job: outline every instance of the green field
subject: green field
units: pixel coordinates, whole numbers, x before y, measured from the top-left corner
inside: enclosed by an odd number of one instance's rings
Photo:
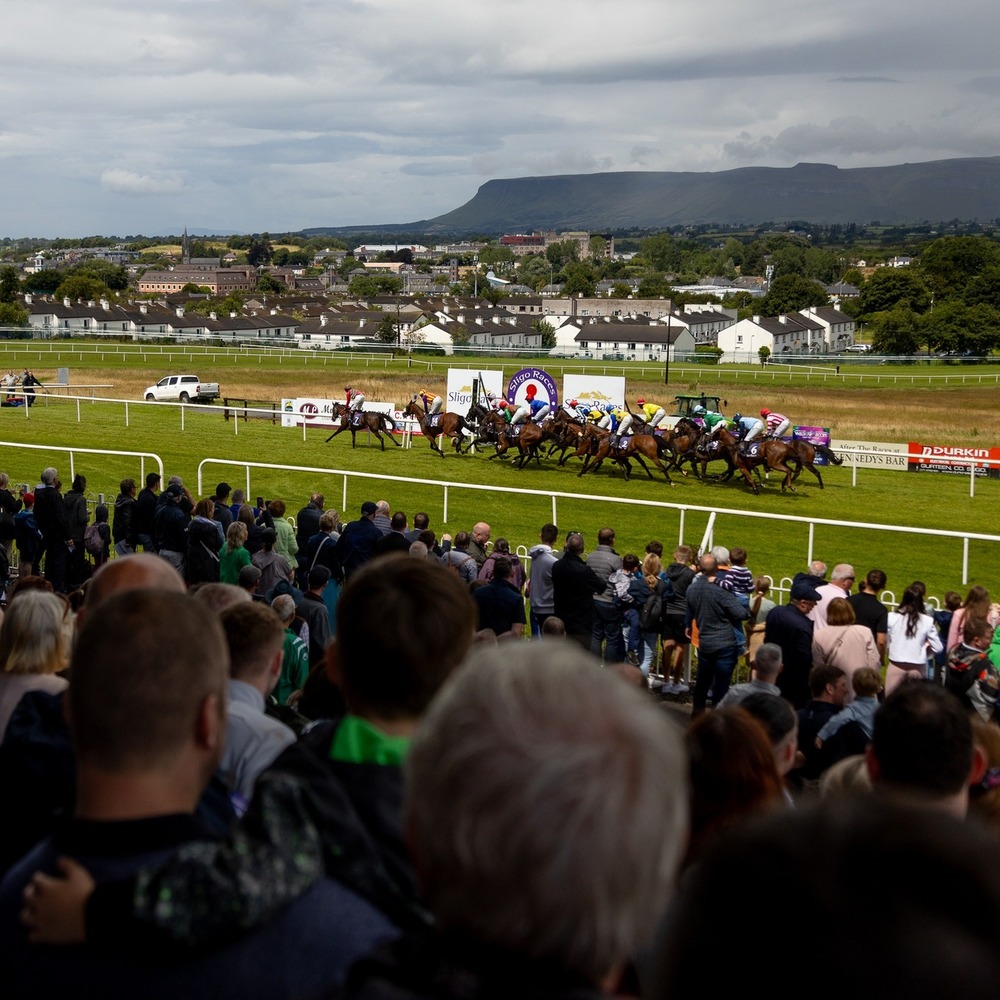
[[[626,499],[684,505],[684,541],[699,544],[710,514],[704,508],[725,508],[794,517],[845,520],[1000,535],[1000,480],[977,480],[975,497],[970,499],[968,477],[859,470],[856,489],[847,468],[824,469],[825,491],[804,471],[795,494],[782,495],[774,478],[756,498],[740,483],[704,483],[676,476],[674,488],[637,472],[629,483],[609,470],[578,479],[575,461],[560,469],[552,463],[519,471],[480,455],[438,458],[419,437],[407,451],[390,447],[384,454],[360,435],[354,451],[347,433],[325,446],[326,430],[284,429],[265,420],[225,421],[220,410],[185,412],[183,432],[179,408],[130,405],[128,428],[122,403],[96,402],[77,402],[43,396],[26,417],[22,409],[4,409],[4,468],[15,482],[37,482],[40,469],[51,461],[69,484],[69,459],[65,452],[33,452],[15,447],[19,443],[156,452],[163,459],[166,475],[179,474],[196,493],[198,463],[208,457],[233,463],[206,467],[201,493],[211,495],[218,480],[245,486],[246,473],[240,463],[261,462],[314,467],[324,472],[251,471],[251,496],[282,497],[293,514],[313,490],[325,492],[328,507],[342,509],[346,471],[478,485],[482,490],[449,488],[447,520],[443,521],[443,487],[350,479],[347,488],[347,515],[353,518],[363,500],[387,498],[394,508],[429,511],[434,530],[455,532],[483,518],[515,545],[533,544],[540,524],[552,518],[552,493],[587,494],[585,499],[557,499],[559,529],[582,531],[592,545],[599,527],[611,523],[618,531],[618,550],[641,552],[648,540],[659,538],[668,548],[679,539],[682,512],[615,502]],[[195,371],[204,379],[240,386],[249,398],[276,399],[283,395],[331,395],[347,376],[356,382],[378,370],[384,388],[398,384],[395,399],[402,400],[413,378],[427,379],[400,361],[384,369],[343,368],[343,359],[274,359],[244,352],[209,363],[205,358],[102,358],[70,346],[44,362],[0,358],[0,368],[31,364],[45,381],[60,363],[71,366],[73,384],[110,381],[115,387],[95,393],[136,398],[145,384],[170,371]],[[813,554],[830,562],[849,561],[861,572],[878,565],[889,573],[889,589],[898,594],[911,579],[924,579],[932,595],[962,588],[962,539],[816,525]],[[715,524],[715,542],[748,548],[750,569],[781,579],[803,568],[808,550],[809,524],[789,520],[768,521],[720,513]],[[139,477],[139,460],[98,456],[76,456],[75,471],[87,474],[89,491],[114,497],[120,477]],[[969,548],[969,580],[1000,591],[994,568],[1000,553],[997,542],[971,541]],[[910,390],[893,396],[897,406],[924,407]],[[540,496],[511,496],[495,488],[512,486],[541,492]],[[872,392],[872,406],[886,404],[887,389]],[[804,375],[789,390],[801,394]],[[876,425],[867,437],[883,440]]]

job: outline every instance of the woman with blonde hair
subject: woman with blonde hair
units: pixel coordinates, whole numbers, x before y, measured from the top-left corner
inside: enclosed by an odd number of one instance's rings
[[[64,679],[54,675],[68,665],[69,645],[64,627],[68,606],[61,596],[41,590],[27,590],[21,592],[8,606],[0,632],[0,740],[16,707],[25,693],[38,690],[57,695],[69,686]]]
[[[854,672],[863,667],[870,667],[878,671],[881,665],[879,652],[872,633],[868,627],[856,624],[855,611],[845,598],[834,598],[827,607],[827,624],[815,630],[812,643],[813,666],[832,665],[842,669],[848,677],[848,694],[845,698],[845,704],[853,700],[854,696],[851,681]]]
[[[223,547],[220,554],[220,582],[233,585],[237,585],[241,568],[251,563],[251,556],[249,552],[244,546],[248,533],[246,524],[240,520],[234,520],[226,531],[226,543]]]

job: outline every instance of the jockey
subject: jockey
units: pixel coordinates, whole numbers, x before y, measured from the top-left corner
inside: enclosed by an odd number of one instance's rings
[[[349,385],[345,386],[346,405],[348,410],[352,412],[360,412],[367,397],[359,390],[355,390]]]
[[[790,426],[790,419],[779,413],[774,412],[767,408],[760,409],[760,415],[766,422],[767,436],[773,438],[779,438],[787,432]]]
[[[422,401],[426,414],[433,415],[439,413],[443,405],[443,401],[441,397],[422,388],[416,396]]]
[[[664,419],[666,415],[664,408],[657,403],[653,402],[648,402],[643,398],[638,398],[636,401],[642,412],[646,423],[650,430],[655,430]]]
[[[528,403],[531,413],[531,417],[534,422],[539,424],[549,415],[550,409],[549,403],[533,398]]]
[[[705,411],[702,416],[710,437],[715,437],[721,429],[729,427],[729,421],[723,414],[713,411]]]
[[[501,399],[497,405],[497,411],[503,416],[505,421],[509,426],[513,421],[514,411],[506,399]]]
[[[562,408],[574,421],[581,422],[584,418],[583,412],[577,408],[581,405],[575,398],[564,401]]]
[[[754,440],[765,432],[765,426],[762,420],[752,416],[744,416],[738,413],[733,418],[737,433],[743,442],[748,443]]]
[[[525,401],[519,405],[511,420],[511,424],[518,424],[524,422],[530,415],[534,418],[536,412],[544,405],[547,413],[547,404],[542,404],[535,399],[537,388],[533,383],[529,383],[525,391],[526,395]],[[540,403],[536,406],[536,402]]]

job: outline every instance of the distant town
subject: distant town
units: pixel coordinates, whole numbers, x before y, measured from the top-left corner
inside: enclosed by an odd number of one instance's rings
[[[493,238],[444,243],[406,239],[348,245],[344,239],[290,234],[156,240],[4,241],[0,248],[0,326],[5,337],[98,337],[276,343],[314,350],[518,353],[610,360],[771,363],[831,355],[936,355],[946,360],[979,360],[1000,346],[1000,247],[994,233],[952,223],[949,230],[875,231],[855,226],[793,227],[743,232],[668,232],[643,235],[578,231],[506,233]]]

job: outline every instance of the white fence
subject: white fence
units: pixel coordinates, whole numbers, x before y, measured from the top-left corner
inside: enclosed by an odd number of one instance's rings
[[[162,460],[157,454],[150,452],[113,450],[49,444],[30,444],[18,442],[0,441],[0,447],[12,450],[21,450],[44,451],[49,457],[52,453],[61,454],[67,454],[69,458],[69,476],[70,482],[75,476],[75,464],[76,456],[81,454],[110,456],[115,457],[136,457],[140,459],[140,482],[144,482],[146,473],[145,463],[147,458],[153,459],[156,464],[158,472],[162,480],[164,473],[164,465]]]
[[[450,490],[460,490],[495,494],[531,496],[550,499],[552,523],[558,523],[558,500],[673,510],[679,513],[678,544],[684,540],[686,513],[691,512],[709,514],[709,522],[703,540],[703,547],[711,547],[715,518],[721,515],[777,522],[784,526],[797,524],[807,528],[804,563],[813,561],[815,530],[817,526],[857,529],[905,535],[920,535],[962,541],[961,577],[963,586],[968,583],[969,544],[971,540],[1000,543],[1000,536],[968,532],[809,517],[617,497],[608,497],[565,492],[553,492],[523,488],[463,483],[307,466],[290,465],[208,457],[199,462],[197,474],[198,494],[204,494],[203,473],[206,465],[224,466],[244,469],[246,496],[252,496],[251,469],[263,469],[282,472],[294,472],[343,477],[341,510],[348,509],[348,484],[352,479],[402,483],[441,488],[443,492],[442,507],[442,521],[447,523]]]

